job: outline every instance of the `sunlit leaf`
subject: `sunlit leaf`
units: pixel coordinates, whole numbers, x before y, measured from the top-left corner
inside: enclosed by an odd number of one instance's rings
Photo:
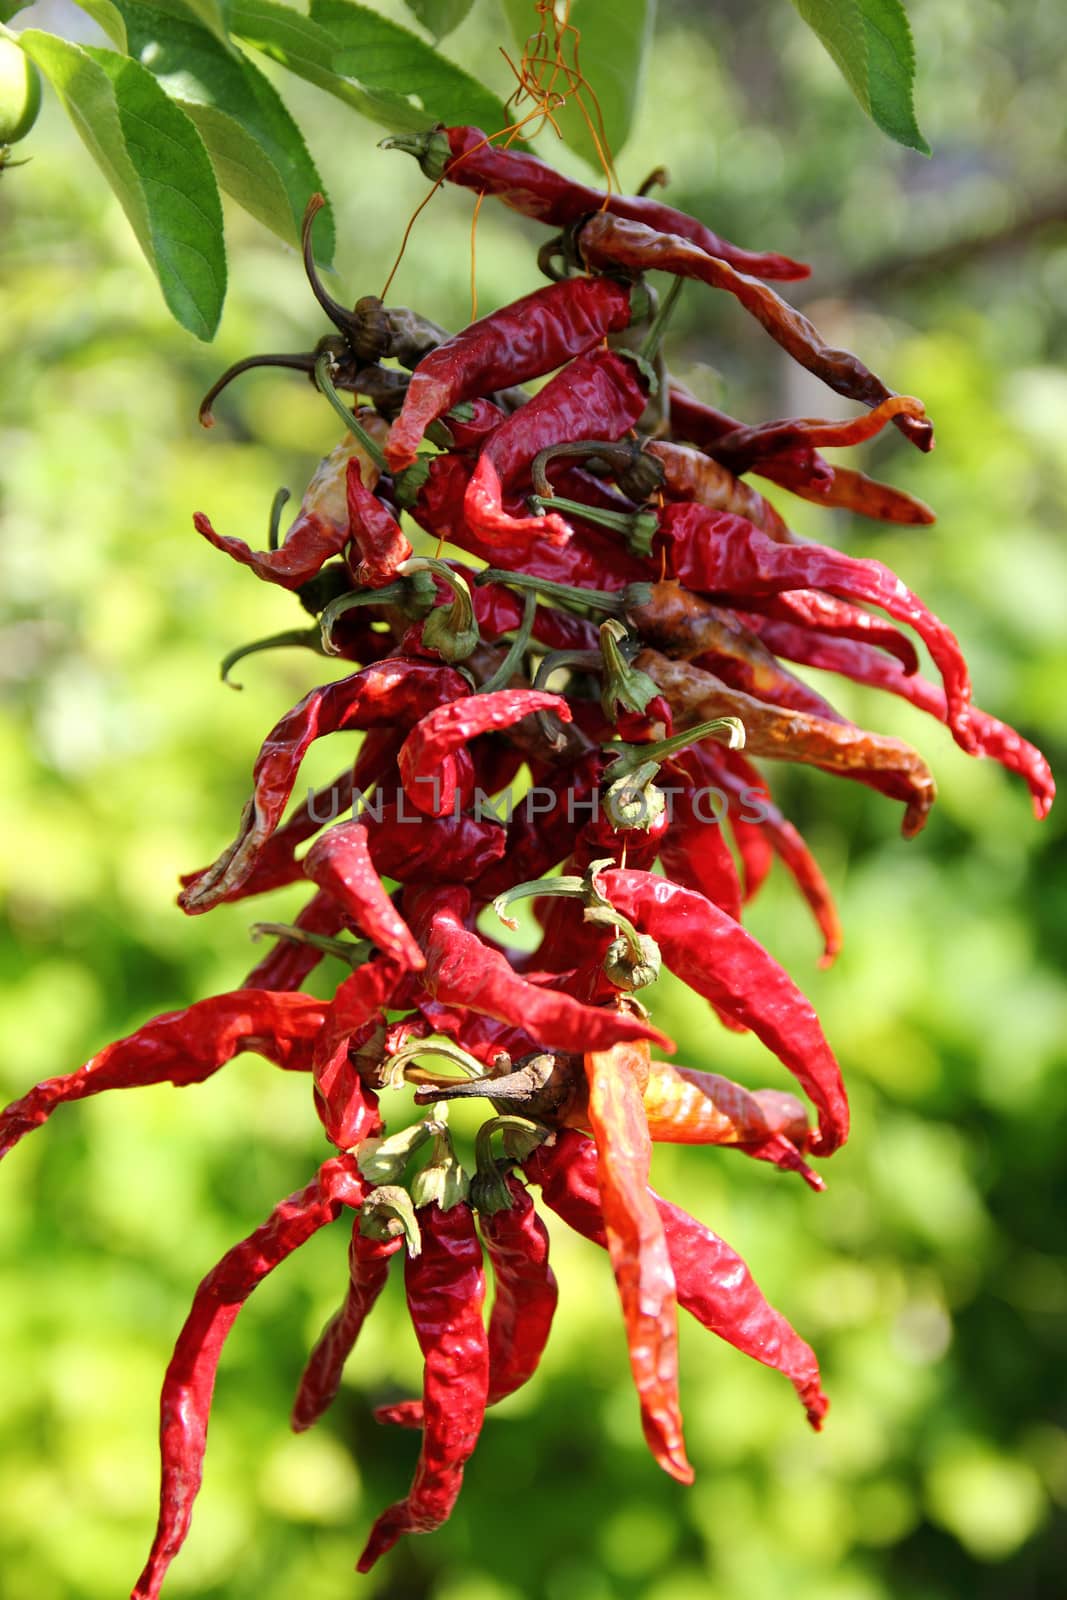
[[[928,155],[931,151],[916,122],[913,101],[915,58],[909,22],[900,0],[792,0],[800,15],[808,22],[838,66],[862,107],[879,127],[898,142]]]

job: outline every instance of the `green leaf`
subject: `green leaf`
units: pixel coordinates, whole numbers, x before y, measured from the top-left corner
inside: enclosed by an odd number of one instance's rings
[[[406,0],[407,7],[421,24],[438,42],[457,28],[470,11],[474,0]]]
[[[50,80],[86,146],[103,171],[125,211],[144,254],[155,271],[168,306],[180,324],[203,340],[210,340],[217,326],[225,294],[226,274],[221,205],[209,158],[195,127],[142,65],[111,51],[78,46],[36,29],[21,33],[20,44]]]
[[[0,24],[8,22],[14,16],[33,2],[33,0],[0,0]]]
[[[92,18],[123,54],[127,53],[127,40],[125,24],[118,8],[111,0],[77,0],[80,9]]]
[[[421,104],[420,127],[438,120],[450,125],[473,123],[491,133],[503,129],[510,121],[501,101],[457,65],[445,58],[413,33],[351,0],[311,0],[310,17],[335,39],[339,52],[334,59],[335,70],[358,80],[364,88],[416,97]]]
[[[386,91],[362,89],[334,70],[338,47],[331,34],[308,18],[275,0],[230,0],[229,12],[231,27],[235,34],[297,75],[334,95],[360,114],[392,131],[424,131],[426,124],[426,115],[401,95]]]
[[[595,107],[598,103],[608,150],[616,156],[626,143],[643,86],[655,18],[656,0],[572,0],[571,21],[580,31],[580,65],[593,93],[586,91],[582,97],[599,135]],[[554,114],[567,144],[599,171],[603,168],[588,126],[577,105],[571,102]],[[501,0],[517,46],[523,47],[538,23],[530,0]]]
[[[900,0],[792,0],[799,14],[808,22],[838,66],[862,107],[880,128],[899,143],[929,155],[931,151],[916,122],[913,103],[915,60],[910,25]]]
[[[288,243],[299,245],[302,218],[309,196],[322,189],[322,181],[297,126],[271,82],[232,44],[228,51],[207,31],[142,0],[117,0],[126,18],[131,54],[153,73],[169,96],[180,104],[199,129],[222,186],[247,210]],[[330,264],[334,246],[333,216],[327,207],[315,225],[317,252],[324,267]]]
[[[152,0],[157,8],[166,12],[181,21],[197,23],[215,36],[224,46],[229,47],[229,0]]]

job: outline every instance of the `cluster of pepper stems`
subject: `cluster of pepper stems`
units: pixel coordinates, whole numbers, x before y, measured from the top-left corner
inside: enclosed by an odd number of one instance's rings
[[[270,363],[307,371],[345,421],[345,439],[321,465],[281,543],[277,499],[266,551],[194,519],[202,536],[263,579],[294,592],[314,623],[244,649],[298,643],[358,668],[309,692],[267,735],[236,838],[213,864],[185,879],[179,903],[190,914],[309,879],[315,890],[292,926],[256,925],[276,941],[239,989],[155,1019],[69,1075],[40,1084],[0,1115],[0,1155],[64,1103],[119,1086],[201,1083],[241,1050],[311,1077],[316,1111],[335,1153],[202,1280],[165,1377],[161,1411],[162,1486],[158,1530],[134,1600],[154,1597],[190,1526],[219,1355],[242,1303],[271,1270],[343,1210],[352,1214],[348,1291],[309,1357],[291,1419],[302,1430],[324,1413],[395,1256],[402,1256],[408,1305],[425,1364],[423,1397],[379,1410],[379,1420],[422,1430],[411,1491],[377,1518],[357,1566],[365,1572],[404,1534],[434,1530],[449,1516],[487,1409],[531,1379],[547,1341],[557,1298],[545,1227],[528,1190],[612,1258],[645,1436],[657,1463],[688,1483],[677,1379],[677,1308],[791,1381],[816,1430],[828,1409],[814,1353],[764,1297],[740,1257],[707,1227],[649,1189],[652,1142],[727,1145],[824,1187],[806,1159],[831,1156],[849,1131],[842,1075],[809,1002],[740,921],[777,855],[812,908],[829,962],[842,938],[829,889],[800,835],[778,810],[752,757],[797,761],[869,786],[904,804],[903,833],[920,830],[936,794],[929,768],[906,743],[858,728],[785,662],[835,673],[898,695],[946,724],[959,746],[1021,774],[1042,817],[1055,791],[1045,759],[1015,732],[973,705],[968,670],[954,635],[887,567],[797,538],[754,480],[767,480],[811,501],[899,523],[932,521],[920,501],[819,454],[869,439],[890,421],[921,451],[934,443],[922,403],[891,391],[851,353],[833,348],[765,282],[803,278],[809,269],[780,255],[744,251],[650,195],[610,196],[565,179],[541,161],[460,126],[385,141],[416,155],[427,174],[491,196],[555,229],[538,258],[551,282],[450,337],[420,316],[368,296],[349,310],[330,297],[313,267],[311,201],[303,241],[309,282],[335,329],[309,354],[252,357],[223,375],[201,413],[239,370]],[[793,419],[749,426],[701,403],[670,378],[659,350],[665,317],[686,279],[729,293],[802,366],[866,409],[850,422]],[[663,964],[707,1001],[727,1027],[752,1031],[793,1074],[818,1114],[813,1128],[799,1099],[650,1058],[650,1046],[672,1051],[639,997]],[[362,734],[354,762],[282,821],[311,741],[346,731]],[[469,1178],[448,1138],[448,1101],[480,1095],[491,1103]],[[528,954],[504,943],[510,903],[531,896],[541,942]],[[351,967],[329,1003],[300,991],[325,956]],[[411,1083],[418,1120],[387,1127],[382,1105]],[[539,799],[502,819],[494,799],[526,784]],[[414,556],[400,513],[437,542],[437,556]],[[901,623],[925,643],[942,683],[919,677],[916,648]],[[483,1318],[486,1256],[495,1282],[492,1311]]]

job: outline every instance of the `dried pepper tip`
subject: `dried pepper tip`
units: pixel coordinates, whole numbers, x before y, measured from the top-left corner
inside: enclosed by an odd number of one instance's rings
[[[241,660],[253,654],[281,647],[300,647],[307,648],[321,655],[325,653],[319,627],[307,629],[288,629],[236,648],[227,654],[220,664],[220,680],[233,690],[240,691],[245,686],[232,680],[230,674],[234,666]]]
[[[294,925],[263,921],[250,924],[249,934],[255,943],[264,937],[275,937],[293,943],[306,945],[343,960],[355,970],[365,964],[374,946],[369,940],[355,941],[335,938]]]
[[[470,1185],[466,1172],[456,1156],[444,1118],[448,1109],[442,1106],[433,1149],[429,1163],[415,1175],[411,1185],[411,1197],[417,1209],[436,1204],[441,1211],[447,1211],[468,1199]]]
[[[420,1255],[422,1246],[421,1234],[411,1196],[404,1188],[394,1184],[386,1184],[373,1189],[365,1198],[359,1214],[359,1230],[362,1237],[382,1242],[400,1238],[404,1239],[408,1256],[414,1259]]]
[[[620,513],[555,495],[545,497],[534,494],[528,497],[528,505],[536,516],[546,516],[549,510],[566,513],[619,534],[625,539],[628,549],[635,555],[648,557],[651,553],[652,541],[658,531],[659,519],[654,511],[639,511],[632,513]]]
[[[375,1185],[392,1185],[400,1183],[411,1156],[434,1135],[437,1126],[428,1118],[387,1137],[365,1139],[353,1153],[362,1176]]]
[[[617,720],[617,708],[640,714],[659,693],[659,688],[649,675],[634,667],[623,650],[623,645],[629,643],[637,649],[641,647],[641,641],[632,639],[625,625],[617,619],[609,618],[600,625],[599,632],[601,650],[604,660],[604,671],[600,702],[606,716],[612,721]]]
[[[442,177],[452,158],[449,140],[446,132],[439,127],[420,133],[404,133],[392,135],[380,141],[377,147],[382,150],[400,150],[410,154],[416,159],[425,175],[435,182]]]
[[[435,576],[451,590],[454,598],[449,606],[435,606],[425,618],[422,633],[423,643],[438,652],[449,665],[465,660],[482,644],[469,586],[463,576],[452,569],[447,562],[435,558],[415,557],[398,564],[396,570],[403,578],[423,573]]]

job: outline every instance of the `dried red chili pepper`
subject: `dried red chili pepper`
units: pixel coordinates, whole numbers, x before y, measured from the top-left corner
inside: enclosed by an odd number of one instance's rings
[[[584,264],[592,271],[612,271],[621,268],[638,273],[660,269],[679,277],[694,279],[732,294],[788,354],[838,393],[873,407],[896,396],[853,353],[827,345],[813,324],[766,285],[734,269],[725,260],[712,258],[687,239],[603,212],[590,216],[580,227],[577,244]],[[918,402],[912,401],[919,413],[900,409],[891,419],[902,434],[923,451],[933,447],[933,428]]]
[[[351,821],[330,828],[316,840],[304,861],[305,871],[325,892],[333,897],[358,928],[380,949],[411,970],[421,970],[425,963],[422,953],[379,878],[369,851],[367,828],[359,822]]]
[[[572,361],[493,434],[479,457],[465,494],[464,512],[474,534],[488,545],[530,537],[562,544],[572,537],[567,523],[550,511],[543,517],[514,517],[504,509],[503,498],[528,471],[534,457],[558,444],[591,436],[616,441],[634,427],[647,405],[647,386],[634,362],[613,351],[598,348]]]
[[[771,594],[746,596],[743,610],[734,607],[734,613],[743,624],[764,637],[766,631],[758,622],[761,617],[789,624],[799,629],[818,630],[837,639],[852,640],[887,651],[899,661],[904,672],[910,674],[918,670],[918,655],[913,642],[884,619],[838,597],[812,589],[797,588]]]
[[[132,1034],[104,1048],[76,1072],[43,1081],[0,1113],[0,1158],[27,1133],[46,1122],[57,1106],[108,1090],[170,1082],[178,1088],[204,1081],[241,1051],[254,1051],[286,1071],[310,1071],[313,1044],[327,1011],[324,1002],[302,994],[275,994],[255,989],[243,989],[202,1000],[185,1009],[158,1016]]]
[[[923,640],[942,675],[949,706],[949,726],[962,749],[974,750],[969,718],[971,687],[966,664],[955,635],[887,568],[877,561],[852,558],[818,544],[779,545],[741,518],[695,506],[673,504],[661,512],[659,538],[675,577],[691,588],[710,594],[731,595],[741,599],[795,589],[823,589],[843,598],[878,605],[894,619],[912,626]]]
[[[712,1332],[760,1362],[781,1371],[793,1383],[813,1427],[819,1429],[829,1404],[821,1389],[818,1364],[813,1352],[781,1315],[768,1304],[743,1261],[728,1245],[691,1216],[653,1193],[653,1198],[663,1222],[680,1305]],[[606,1236],[596,1185],[596,1151],[593,1141],[578,1133],[561,1131],[523,1160],[523,1171],[542,1191],[545,1203],[579,1233],[606,1249]]]
[[[488,1328],[489,1383],[487,1405],[494,1405],[529,1382],[538,1366],[548,1340],[558,1299],[558,1284],[549,1262],[549,1235],[524,1184],[512,1173],[504,1181],[512,1203],[509,1209],[478,1213],[485,1252],[492,1266],[495,1290]],[[414,1428],[423,1426],[423,1402],[414,1400],[377,1408],[374,1416],[379,1422]]]
[[[648,873],[606,869],[596,880],[610,903],[656,941],[666,966],[719,1010],[750,1029],[793,1073],[819,1112],[819,1130],[811,1145],[815,1154],[829,1155],[845,1141],[848,1129],[848,1105],[839,1069],[813,1009],[783,970],[749,934],[705,897]]]
[[[644,453],[660,462],[664,470],[662,489],[670,498],[695,501],[700,504],[742,515],[777,542],[791,542],[794,538],[781,515],[768,500],[717,460],[690,446],[654,439],[644,445]]]
[[[194,1502],[200,1487],[209,1414],[221,1350],[243,1304],[264,1278],[322,1227],[336,1219],[343,1206],[359,1207],[365,1187],[352,1158],[340,1155],[324,1163],[314,1181],[276,1206],[268,1220],[223,1257],[199,1286],[166,1373],[161,1400],[160,1436],[162,1471],[159,1521],[150,1554],[130,1600],[156,1600],[168,1569],[188,1534]]]
[[[554,1049],[606,1048],[618,1042],[646,1038],[671,1051],[673,1045],[659,1031],[632,1013],[616,1012],[584,1004],[557,990],[539,987],[517,975],[505,956],[467,929],[463,921],[469,910],[470,896],[456,887],[413,898],[409,915],[426,953],[427,965],[422,981],[431,996],[445,1005],[458,1005],[506,1021],[518,1020],[538,1044]]]
[[[444,1211],[436,1203],[417,1209],[422,1238],[422,1253],[405,1259],[405,1280],[409,1311],[424,1360],[423,1394],[424,1424],[421,1452],[408,1495],[378,1516],[356,1568],[365,1573],[405,1534],[431,1532],[448,1518],[460,1489],[464,1467],[478,1440],[488,1396],[489,1374],[488,1342],[482,1319],[484,1280],[482,1253],[470,1207],[463,1201]]]
[[[675,1286],[662,1222],[647,1187],[652,1146],[642,1098],[649,1076],[649,1054],[647,1045],[626,1044],[584,1055],[589,1090],[588,1114],[597,1149],[597,1181],[608,1247],[622,1306],[633,1376],[640,1402],[644,1434],[657,1464],[680,1482],[692,1482],[694,1473],[685,1455],[677,1377],[677,1322]]]
[[[670,700],[678,727],[684,729],[721,716],[737,716],[746,730],[746,748],[751,755],[797,761],[871,786],[907,803],[901,831],[909,838],[921,830],[936,796],[936,786],[928,767],[911,747],[894,738],[873,734],[842,721],[832,721],[790,709],[782,709],[727,686],[713,674],[688,662],[676,662],[654,650],[642,650],[634,663],[649,674]]]
[[[312,691],[276,724],[261,748],[253,771],[254,793],[246,808],[237,838],[214,863],[187,883],[178,902],[190,915],[208,911],[249,878],[262,848],[277,826],[290,795],[304,754],[315,739],[346,728],[410,727],[437,704],[466,694],[469,686],[456,672],[446,666],[391,658]]]
[[[709,797],[706,791],[695,803],[691,790],[683,789],[682,793],[672,795],[671,816],[659,846],[660,859],[665,876],[701,893],[737,921],[741,915],[741,891],[737,871],[723,832],[722,821],[708,806]],[[695,808],[700,803],[704,814]]]
[[[370,857],[378,873],[401,881],[474,882],[503,857],[507,844],[507,831],[493,819],[460,814],[433,819],[421,815],[416,819],[397,804],[383,804],[377,814],[367,811],[366,820]],[[479,784],[484,777],[479,769]]]
[[[925,407],[914,397],[895,394],[883,400],[869,412],[846,420],[794,418],[764,423],[754,427],[739,425],[715,442],[716,456],[729,464],[736,474],[751,470],[756,462],[769,457],[793,454],[797,449],[846,448],[868,441],[882,431],[887,422],[902,414],[917,420],[925,419]]]
[[[817,668],[838,673],[860,683],[887,690],[946,724],[948,719],[947,701],[943,689],[916,675],[906,675],[891,661],[863,643],[829,637],[820,633],[796,628],[780,620],[755,617],[748,619],[775,651],[789,658]],[[975,755],[990,758],[1024,778],[1031,792],[1035,814],[1040,821],[1049,813],[1057,789],[1045,755],[1010,727],[972,704],[969,715]]]
[[[360,443],[349,436],[322,461],[305,493],[299,513],[278,550],[254,551],[243,540],[218,534],[204,514],[196,513],[193,525],[209,542],[255,572],[261,578],[294,591],[317,574],[330,557],[343,551],[350,537],[345,485],[349,464],[363,472],[371,488],[377,480],[377,469]],[[374,412],[360,412],[358,421],[379,440],[384,438],[388,427]]]
[[[613,280],[580,278],[549,284],[474,323],[423,357],[412,376],[400,415],[391,427],[384,455],[394,473],[410,465],[427,428],[457,404],[548,373],[629,324],[631,291]]]
[[[412,547],[392,514],[371,491],[373,485],[364,485],[359,458],[353,458],[348,465],[346,481],[346,498],[350,535],[359,557],[358,561],[349,560],[357,585],[379,588],[395,579],[398,567],[413,555]]]
[[[298,1433],[313,1425],[329,1407],[338,1392],[345,1363],[355,1345],[364,1323],[377,1301],[386,1282],[390,1260],[403,1245],[403,1238],[379,1239],[363,1237],[358,1218],[354,1219],[349,1251],[349,1284],[343,1305],[323,1329],[309,1358],[299,1384],[291,1415],[291,1428]]]
[[[810,268],[776,252],[752,252],[729,242],[686,213],[647,196],[630,196],[601,191],[563,176],[537,157],[509,148],[496,148],[481,130],[470,125],[436,129],[421,135],[393,135],[383,145],[412,153],[428,175],[501,199],[504,204],[526,216],[561,228],[588,214],[605,209],[614,215],[633,218],[652,227],[689,238],[703,250],[743,270],[768,279],[804,279],[810,274]]]
[[[429,712],[412,729],[400,751],[398,763],[405,791],[418,809],[433,817],[448,813],[455,804],[455,783],[448,765],[455,752],[479,734],[507,728],[538,711],[551,710],[564,722],[571,721],[571,709],[563,697],[545,692],[515,688],[456,699]]]
[[[717,1074],[676,1067],[666,1062],[653,1062],[642,1100],[652,1142],[736,1146],[751,1156],[800,1173],[814,1190],[825,1189],[824,1182],[801,1158],[811,1139],[804,1107],[793,1095],[771,1090],[752,1092]]]

